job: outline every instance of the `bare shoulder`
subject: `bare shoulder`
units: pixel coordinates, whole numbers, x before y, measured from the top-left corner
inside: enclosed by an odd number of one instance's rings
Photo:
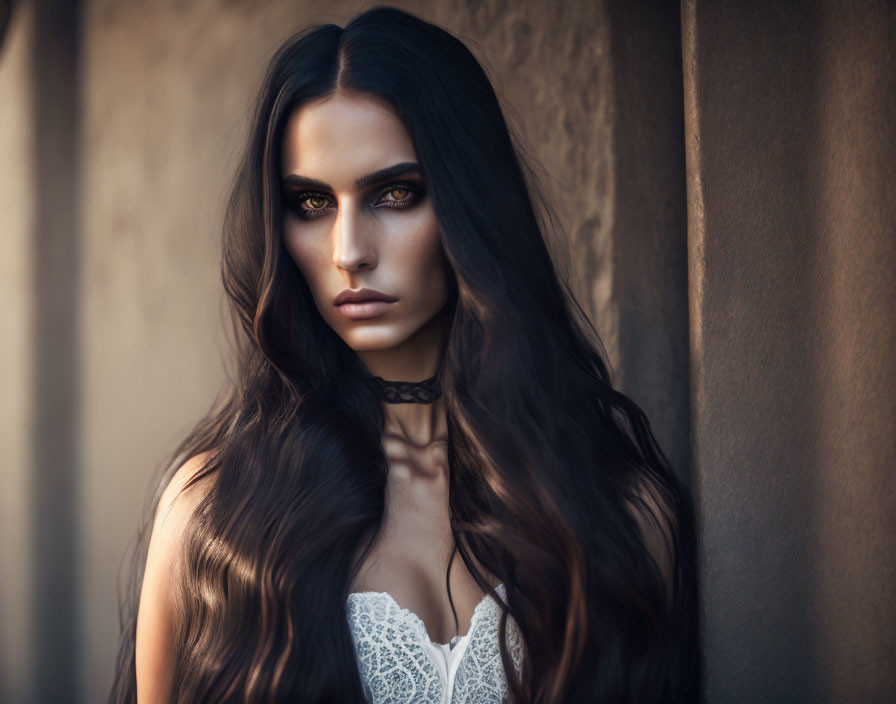
[[[135,651],[138,704],[150,704],[167,701],[173,667],[173,643],[175,636],[174,592],[175,576],[184,539],[185,528],[196,507],[212,486],[214,475],[196,478],[211,455],[211,451],[192,457],[177,469],[160,497],[152,527],[138,609]]]
[[[188,519],[199,502],[203,499],[210,489],[214,480],[212,476],[196,477],[213,454],[211,450],[190,458],[177,469],[160,497],[153,528],[153,538],[157,530],[162,534],[169,535],[177,532],[177,525]]]
[[[199,503],[208,493],[212,486],[215,475],[199,476],[200,472],[213,454],[209,451],[192,457],[177,469],[161,495],[156,511],[147,556],[147,573],[143,580],[171,575],[184,538],[184,531],[189,520]]]

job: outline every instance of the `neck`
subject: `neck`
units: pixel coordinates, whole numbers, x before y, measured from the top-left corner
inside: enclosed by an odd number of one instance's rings
[[[383,403],[384,415],[384,441],[391,439],[397,439],[416,447],[421,448],[437,442],[447,442],[448,437],[447,422],[443,398],[441,397],[431,404],[409,403]]]
[[[359,350],[357,353],[371,375],[380,377],[387,382],[421,382],[435,376],[438,372],[447,326],[447,311],[443,309],[402,344],[386,350]],[[435,441],[448,440],[443,399],[440,395],[433,403],[391,403],[383,400],[385,422],[384,435],[389,435],[417,446],[423,446]]]

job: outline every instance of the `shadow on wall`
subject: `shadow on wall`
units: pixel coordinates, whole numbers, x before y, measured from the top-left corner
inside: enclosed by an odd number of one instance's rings
[[[12,12],[13,14],[14,4],[13,0],[0,0],[0,56],[2,56],[2,50],[7,31],[11,22]]]

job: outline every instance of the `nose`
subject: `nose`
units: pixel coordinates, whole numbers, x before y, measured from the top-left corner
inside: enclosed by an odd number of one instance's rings
[[[344,207],[339,210],[334,223],[333,244],[333,261],[337,267],[352,272],[362,268],[367,269],[374,268],[376,263],[376,255],[371,235],[369,231],[370,223],[365,222],[362,214],[352,207]]]

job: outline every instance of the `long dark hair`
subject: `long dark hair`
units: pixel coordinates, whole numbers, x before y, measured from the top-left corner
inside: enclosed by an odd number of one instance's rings
[[[185,539],[172,702],[358,702],[364,700],[345,611],[349,585],[377,535],[383,517],[387,467],[381,440],[384,420],[380,401],[359,358],[319,316],[307,284],[281,242],[280,145],[287,117],[306,102],[341,91],[378,96],[392,105],[414,141],[453,275],[449,330],[439,371],[448,418],[451,522],[459,556],[484,591],[501,600],[472,561],[473,556],[507,588],[504,611],[518,622],[527,657],[519,681],[502,638],[499,646],[514,701],[660,702],[696,700],[699,669],[693,511],[688,492],[672,471],[640,408],[612,386],[596,332],[555,269],[544,236],[548,207],[483,69],[462,42],[444,30],[402,10],[380,6],[357,15],[343,28],[333,24],[313,26],[285,41],[272,58],[256,103],[248,142],[225,214],[222,265],[223,284],[234,316],[238,365],[232,388],[175,450],[154,500],[180,460],[204,453],[208,460],[194,478],[213,477],[215,481],[192,515]],[[135,702],[134,652],[137,598],[148,523],[143,524],[124,606],[118,671],[109,702]],[[652,524],[664,540],[674,579],[669,593],[654,549]]]

